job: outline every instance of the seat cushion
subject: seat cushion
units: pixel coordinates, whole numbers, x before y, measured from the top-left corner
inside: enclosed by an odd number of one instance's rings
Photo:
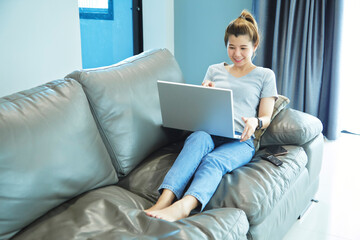
[[[67,202],[42,217],[15,236],[13,240],[40,239],[55,239],[59,240],[78,239],[100,239],[104,240],[111,239],[229,239],[246,239],[246,233],[248,232],[249,226],[244,212],[238,209],[215,209],[174,222],[170,222],[150,217],[145,214],[143,210],[151,206],[150,202],[122,188],[115,186],[110,186],[94,190]]]
[[[117,177],[106,149],[93,118],[85,95],[80,84],[73,79],[66,79],[51,82],[42,86],[8,96],[0,99],[0,239],[7,239],[13,235],[22,228],[54,207],[75,196],[89,190],[117,182]]]
[[[158,188],[161,184],[166,174],[171,167],[176,158],[180,152],[183,146],[183,141],[179,141],[168,145],[156,151],[149,156],[136,168],[125,177],[121,179],[118,183],[118,185],[148,200],[153,203],[155,203],[159,196]]]
[[[206,210],[227,207],[236,208],[244,210],[249,220],[250,224],[261,222],[281,199],[283,193],[287,191],[305,168],[307,163],[307,156],[305,152],[301,147],[288,145],[290,146],[283,146],[290,152],[286,155],[277,157],[284,162],[279,168],[259,157],[266,152],[264,149],[258,151],[250,163],[233,171],[233,172],[224,175],[214,195],[205,208]],[[127,176],[119,181],[119,185],[141,196],[154,203],[159,196],[158,188],[161,184],[167,172],[171,167],[182,148],[183,142],[177,142],[160,149],[152,154]]]
[[[248,218],[251,225],[261,223],[269,214],[283,197],[284,193],[288,191],[296,180],[305,169],[307,158],[305,151],[301,147],[295,146],[283,146],[290,152],[286,155],[277,157],[284,162],[279,168],[271,163],[260,158],[266,151],[260,150],[252,160],[251,162],[244,166],[239,168],[224,176],[214,195],[208,204],[205,209],[211,209],[225,207],[234,207],[244,210]]]
[[[305,170],[308,158],[302,147],[289,145],[284,147],[289,151],[287,155],[278,157],[283,163],[279,168],[271,163],[260,158],[260,156],[266,153],[264,149],[258,151],[250,163],[231,172],[224,175],[214,195],[205,208],[205,210],[220,208],[236,208],[244,210],[249,220],[250,224],[257,224],[262,222],[266,218],[283,196],[284,193],[288,191],[304,169]],[[177,142],[160,149],[152,154],[127,176],[119,181],[119,185],[131,191],[154,203],[158,199],[159,195],[158,188],[161,184],[167,172],[171,167],[182,148],[183,142]]]
[[[169,143],[175,132],[163,128],[157,86],[157,80],[180,82],[184,81],[181,71],[175,59],[168,50],[160,49],[145,52],[139,55],[132,57],[112,66],[96,69],[76,71],[68,75],[80,82],[83,86],[102,134],[104,141],[111,156],[114,165],[118,173],[119,177],[125,176],[147,156],[155,150]]]

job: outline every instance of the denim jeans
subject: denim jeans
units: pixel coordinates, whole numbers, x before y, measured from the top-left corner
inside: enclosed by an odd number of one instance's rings
[[[233,139],[209,135],[208,133],[202,131],[198,131],[191,134],[186,140],[183,148],[173,165],[166,175],[162,183],[159,188],[160,193],[164,189],[168,189],[172,191],[178,199],[186,195],[193,195],[201,204],[201,212],[215,192],[223,176],[229,172],[248,163],[252,158],[255,152],[253,138],[243,142],[237,139]],[[189,183],[190,184],[187,190],[185,190]]]

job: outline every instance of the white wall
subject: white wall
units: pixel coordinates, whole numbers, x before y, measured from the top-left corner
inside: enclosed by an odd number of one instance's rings
[[[174,0],[143,0],[142,4],[143,6],[143,28],[144,46],[144,50],[147,50],[155,48],[168,48],[174,55]]]
[[[73,70],[81,68],[81,47],[78,9],[76,0],[33,0],[29,1],[25,0],[0,0],[0,97],[6,95],[23,90],[57,79],[62,78]]]

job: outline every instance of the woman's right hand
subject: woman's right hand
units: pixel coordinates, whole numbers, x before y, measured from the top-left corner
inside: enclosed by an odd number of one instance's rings
[[[215,87],[215,83],[209,80],[204,80],[202,84],[202,86],[209,87]]]

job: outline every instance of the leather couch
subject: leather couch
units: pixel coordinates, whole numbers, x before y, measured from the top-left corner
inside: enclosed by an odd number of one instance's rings
[[[161,80],[179,82],[185,82],[177,62],[167,49],[148,51],[111,66],[95,69],[74,71],[65,77],[31,89],[0,98],[0,239],[214,239],[281,239],[310,203],[318,188],[323,148],[322,124],[317,118],[290,108],[281,107],[273,117],[272,123],[259,140],[259,149],[250,163],[224,176],[215,194],[203,212],[192,212],[191,216],[176,222],[169,222],[146,216],[143,210],[151,206],[159,196],[157,188],[179,152],[187,133],[162,127],[156,81]],[[284,163],[278,167],[260,158],[268,145],[283,145],[289,154],[279,157]]]

